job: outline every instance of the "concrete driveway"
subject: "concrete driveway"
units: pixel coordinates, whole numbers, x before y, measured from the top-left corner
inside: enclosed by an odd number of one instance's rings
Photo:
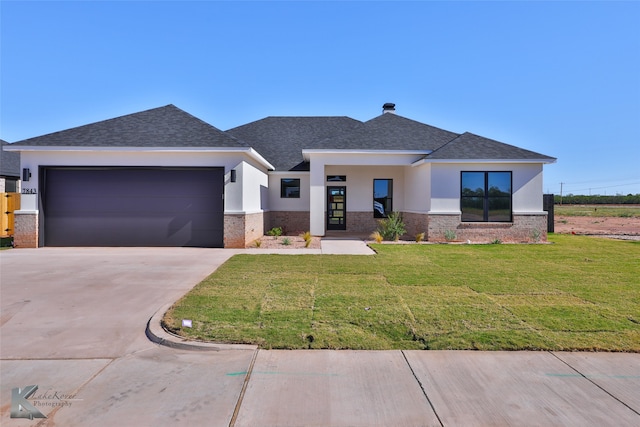
[[[43,248],[0,251],[1,291],[0,352],[0,387],[2,410],[0,422],[3,426],[37,425],[37,421],[57,426],[112,425],[133,426],[178,424],[227,426],[232,416],[244,381],[243,376],[231,376],[226,373],[247,371],[255,351],[198,352],[180,351],[152,344],[145,336],[145,324],[160,307],[179,298],[236,252],[231,250],[184,248]],[[13,388],[38,384],[38,389],[30,399],[47,419],[23,419],[9,418]]]
[[[640,356],[636,354],[525,352],[365,351],[264,351],[245,346],[235,349],[179,349],[156,345],[145,337],[146,322],[162,307],[172,303],[239,250],[164,248],[48,248],[0,251],[0,383],[1,425],[6,426],[113,426],[209,425],[214,426],[387,426],[392,425],[421,426],[553,425],[562,426],[640,425]],[[31,384],[39,387],[26,401],[47,419],[10,418],[10,414]],[[22,407],[20,415],[34,415],[33,409]]]

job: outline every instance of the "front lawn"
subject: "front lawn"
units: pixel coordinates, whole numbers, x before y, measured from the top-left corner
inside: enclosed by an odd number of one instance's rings
[[[531,349],[568,350],[640,351],[640,242],[620,241],[579,236],[551,235],[549,239],[553,244],[527,245],[472,245],[388,244],[374,245],[376,256],[306,255],[239,255],[232,258],[180,300],[164,317],[165,327],[189,338],[222,342],[259,344],[262,348],[391,349],[462,349],[507,350]],[[181,319],[192,319],[194,328],[181,328]]]

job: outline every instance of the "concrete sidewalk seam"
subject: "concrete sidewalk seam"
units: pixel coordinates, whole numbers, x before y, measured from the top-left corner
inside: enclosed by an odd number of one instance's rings
[[[424,387],[422,383],[417,376],[406,356],[404,350],[400,350],[401,353],[414,378],[417,382],[424,396],[435,415],[441,427],[445,427],[441,419],[432,402],[428,396]]]
[[[234,427],[242,404],[246,390],[247,389],[259,350],[260,349],[256,349],[253,355],[243,383],[242,389],[241,390],[231,419],[228,427]]]
[[[618,402],[629,409],[636,414],[640,416],[640,412],[639,412],[633,408],[628,404],[617,397],[600,385],[581,372],[570,364],[557,355],[552,351],[548,351],[551,355],[564,364],[583,378]]]

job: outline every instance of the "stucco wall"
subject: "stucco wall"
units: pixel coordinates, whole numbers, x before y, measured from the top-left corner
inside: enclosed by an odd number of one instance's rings
[[[404,168],[405,175],[404,198],[404,212],[425,213],[429,211],[431,204],[431,164],[424,164],[417,166]]]
[[[309,172],[269,172],[268,195],[269,202],[268,209],[272,211],[304,211],[308,212],[310,208],[310,179]],[[300,179],[300,198],[281,198],[281,179],[294,178]]]
[[[375,167],[355,166],[350,167],[338,166],[327,166],[325,170],[326,175],[346,175],[346,182],[325,183],[328,186],[346,186],[347,192],[347,212],[369,212],[373,218],[373,179],[393,179],[393,211],[402,211],[404,208],[405,194],[404,188],[405,184],[405,178],[404,167],[396,166],[379,166]]]
[[[432,163],[431,168],[431,213],[460,213],[460,180],[462,171],[512,171],[513,201],[512,209],[514,213],[543,213],[542,198],[542,164],[496,163],[458,163],[452,164]]]
[[[325,231],[326,193],[326,175],[347,175],[347,212],[373,211],[373,178],[394,178],[394,194],[393,209],[400,211],[404,208],[404,169],[423,157],[425,153],[391,152],[345,152],[336,153],[307,152],[311,162],[310,181],[310,223],[311,233],[315,235],[324,235]]]

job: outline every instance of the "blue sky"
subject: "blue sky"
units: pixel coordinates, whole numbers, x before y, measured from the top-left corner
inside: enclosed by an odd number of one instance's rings
[[[557,163],[545,167],[544,192],[559,193],[562,181],[564,194],[640,194],[640,2],[362,2],[353,2],[71,1],[0,1],[0,138],[11,142],[169,104],[175,105],[223,130],[273,115],[338,115],[366,121],[380,114],[384,102],[394,102],[399,115],[455,132],[467,131],[559,158]]]

